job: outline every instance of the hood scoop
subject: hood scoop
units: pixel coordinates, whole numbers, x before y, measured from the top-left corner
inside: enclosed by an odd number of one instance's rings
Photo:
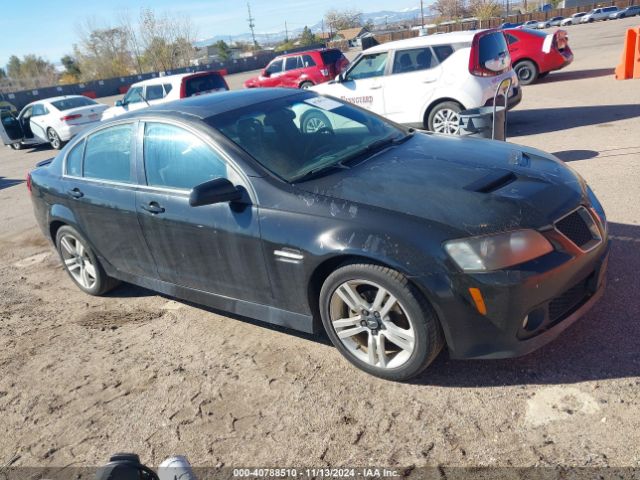
[[[499,169],[496,169],[488,174],[476,180],[464,187],[465,190],[481,193],[489,193],[498,190],[511,183],[517,180],[517,176],[511,171]]]

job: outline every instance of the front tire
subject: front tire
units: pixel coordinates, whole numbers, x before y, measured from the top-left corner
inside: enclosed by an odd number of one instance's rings
[[[68,226],[63,226],[58,229],[56,236],[56,246],[64,267],[67,272],[76,285],[85,293],[96,296],[103,295],[117,286],[120,282],[108,276],[105,272],[94,253],[89,246],[85,238],[76,230],[72,227]]]
[[[514,69],[518,77],[519,81],[522,85],[529,85],[533,83],[537,80],[539,73],[538,68],[535,63],[529,60],[523,60],[515,65]]]
[[[427,129],[434,132],[455,135],[459,134],[459,115],[463,108],[459,103],[451,101],[447,101],[437,104],[429,113],[427,121]]]
[[[314,85],[313,82],[309,81],[303,81],[299,86],[300,89],[307,89],[313,86]]]
[[[328,117],[323,113],[317,110],[311,110],[304,114],[301,120],[301,129],[303,133],[315,133],[324,128],[333,131],[331,123]]]
[[[23,146],[21,142],[15,142],[17,143],[13,143],[10,145],[12,149],[18,151],[18,150],[22,150]]]
[[[436,357],[444,345],[443,334],[439,323],[430,305],[407,279],[398,272],[382,266],[370,264],[349,264],[335,270],[325,281],[320,292],[319,304],[322,321],[327,334],[334,345],[347,360],[362,370],[378,377],[395,381],[405,381],[421,373]]]
[[[52,148],[59,150],[63,147],[63,143],[58,134],[51,128],[50,127],[47,131],[47,138]]]

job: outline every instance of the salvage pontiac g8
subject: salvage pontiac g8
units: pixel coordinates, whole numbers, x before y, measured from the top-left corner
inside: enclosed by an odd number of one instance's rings
[[[541,151],[502,142],[413,132],[360,108],[307,91],[258,89],[204,96],[145,109],[98,126],[76,137],[49,163],[32,170],[28,182],[38,223],[55,245],[72,280],[86,293],[100,295],[125,281],[219,309],[308,332],[324,330],[341,353],[360,369],[384,378],[403,381],[420,373],[445,346],[453,358],[499,358],[525,354],[548,342],[588,310],[603,290],[609,244],[604,210],[582,178],[558,159]],[[300,127],[302,116],[319,111],[330,124],[309,133]]]

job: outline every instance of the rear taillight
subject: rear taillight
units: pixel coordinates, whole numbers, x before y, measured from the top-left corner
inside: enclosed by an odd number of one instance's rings
[[[31,174],[31,172],[27,172],[26,181],[26,185],[29,192],[31,193],[32,189]]]
[[[60,121],[65,122],[72,120],[74,120],[82,117],[82,115],[80,114],[74,114],[70,115],[64,116],[60,118]]]

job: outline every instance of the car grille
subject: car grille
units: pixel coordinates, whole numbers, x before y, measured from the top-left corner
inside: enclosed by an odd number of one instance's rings
[[[552,324],[562,319],[587,300],[591,293],[589,286],[590,276],[569,289],[559,296],[549,302],[548,307],[549,323]]]
[[[591,249],[601,242],[601,236],[593,218],[586,208],[580,207],[555,223],[556,229],[581,249],[586,250]]]

